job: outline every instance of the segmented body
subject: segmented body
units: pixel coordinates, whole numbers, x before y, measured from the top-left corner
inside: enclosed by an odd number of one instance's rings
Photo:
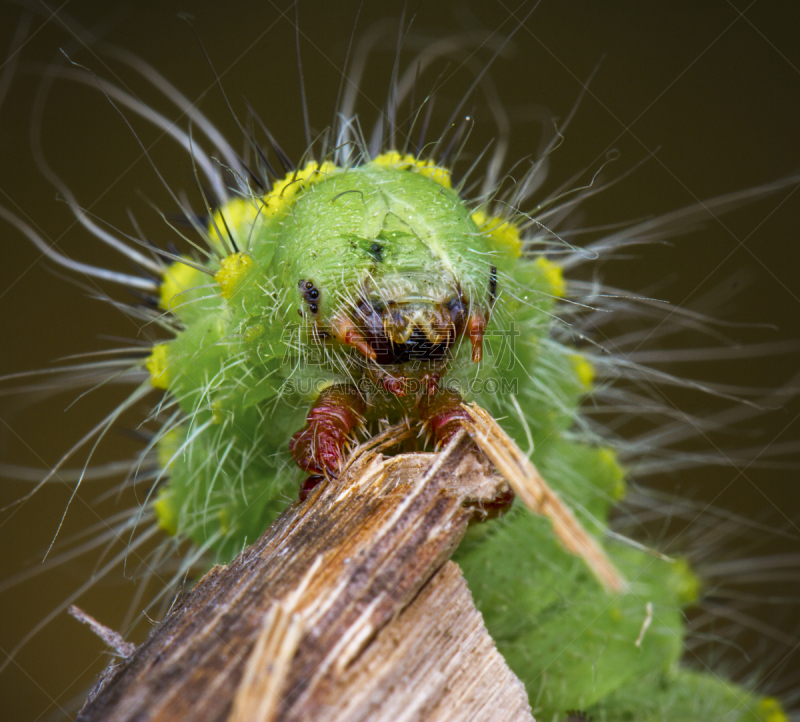
[[[163,528],[211,550],[225,562],[261,533],[298,492],[306,473],[335,472],[347,440],[404,417],[444,439],[453,429],[451,397],[476,400],[494,414],[523,447],[528,446],[539,469],[593,532],[603,536],[612,505],[625,494],[624,474],[613,451],[580,434],[580,402],[593,385],[591,360],[553,338],[558,299],[566,292],[559,266],[527,250],[514,222],[470,207],[450,186],[449,172],[426,161],[389,153],[348,169],[313,163],[279,181],[267,196],[237,199],[217,210],[207,228],[209,246],[224,255],[205,264],[215,279],[179,262],[166,271],[161,304],[181,323],[174,339],[156,347],[147,363],[153,386],[167,390],[181,410],[156,441],[165,475],[154,505]],[[716,678],[677,667],[684,635],[681,609],[698,595],[698,583],[684,563],[669,563],[627,546],[609,547],[609,552],[632,584],[629,593],[610,598],[600,591],[583,563],[559,546],[546,521],[516,507],[500,523],[476,526],[456,554],[487,625],[507,661],[526,684],[538,710],[557,712],[577,703],[638,719],[682,719],[702,708],[710,717],[738,703],[749,720],[765,719],[780,708]],[[314,423],[327,429],[326,445],[321,443]]]

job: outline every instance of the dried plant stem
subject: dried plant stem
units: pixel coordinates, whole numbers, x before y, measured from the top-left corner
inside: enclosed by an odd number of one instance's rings
[[[359,448],[341,477],[322,484],[302,503],[294,503],[268,531],[230,565],[212,569],[171,611],[155,631],[127,660],[107,673],[79,715],[79,720],[232,720],[292,721],[500,720],[532,720],[524,688],[507,667],[489,637],[457,567],[447,561],[480,508],[508,490],[507,486],[462,430],[440,454],[412,454],[386,458],[379,453],[401,430],[366,450]]]
[[[566,550],[581,557],[597,578],[611,592],[622,592],[626,586],[625,580],[595,539],[588,534],[569,508],[547,484],[530,460],[503,430],[486,410],[474,403],[463,407],[470,415],[473,421],[462,423],[472,439],[491,461],[516,493],[530,510],[551,520],[554,533]]]

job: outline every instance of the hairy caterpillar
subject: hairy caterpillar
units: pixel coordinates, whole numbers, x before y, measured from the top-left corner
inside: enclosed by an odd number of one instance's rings
[[[113,267],[118,268],[119,264],[112,260],[108,262],[109,267]],[[185,186],[186,186],[190,185],[191,181],[191,179],[187,176],[185,180],[183,181],[184,185]],[[158,231],[159,237],[163,237],[164,232],[165,232],[163,227],[161,227]],[[641,622],[642,616],[640,613],[640,615],[637,626],[637,631],[638,633],[638,629],[641,625]],[[186,156],[184,156],[182,161],[180,162],[184,163],[184,165],[188,163],[187,159],[186,161]],[[570,707],[574,706],[578,703],[576,702],[570,702]],[[526,441],[528,440],[524,439],[523,440],[523,448],[527,445]],[[291,116],[296,120],[297,117],[295,113]],[[207,230],[208,234],[214,232],[210,229]],[[219,230],[223,230],[223,233],[219,234],[219,235],[224,237],[224,231],[225,230],[221,229]],[[624,213],[622,217],[627,217],[628,213]],[[292,487],[292,495],[294,492],[294,488],[296,487]],[[529,148],[524,152],[529,152],[530,148]],[[131,425],[135,425],[135,421],[134,423],[131,423]],[[290,68],[291,68],[291,65],[286,66]],[[296,429],[292,429],[289,431],[293,431]],[[301,417],[300,420],[302,423],[302,419]],[[159,167],[161,167],[161,164],[159,164]],[[169,202],[165,201],[165,204]],[[302,413],[299,415],[302,417]],[[291,494],[290,494],[286,496],[291,496]],[[563,711],[563,708],[562,710],[559,711]],[[619,218],[619,216],[616,217]],[[553,295],[552,292],[551,295]],[[385,83],[385,78],[384,81]],[[150,236],[153,237],[155,236]]]

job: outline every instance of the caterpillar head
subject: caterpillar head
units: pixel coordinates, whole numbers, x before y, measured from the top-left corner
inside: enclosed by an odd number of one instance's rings
[[[366,165],[334,173],[306,190],[286,216],[276,252],[276,267],[282,271],[282,287],[296,289],[290,301],[318,338],[329,338],[358,350],[367,359],[381,366],[394,366],[416,360],[444,364],[456,342],[465,337],[471,342],[473,361],[481,361],[483,336],[496,290],[496,275],[485,240],[456,194],[449,186],[449,173],[420,161],[396,160],[398,154],[388,154],[395,162],[382,162],[383,156]]]

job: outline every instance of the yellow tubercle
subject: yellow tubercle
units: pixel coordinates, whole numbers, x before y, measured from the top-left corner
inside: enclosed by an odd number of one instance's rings
[[[452,187],[451,178],[451,173],[448,169],[438,166],[431,160],[419,159],[410,154],[402,154],[396,151],[390,151],[374,157],[372,163],[379,166],[413,171],[434,181],[448,189]]]
[[[288,210],[299,193],[339,170],[334,164],[327,162],[320,164],[316,161],[310,161],[304,168],[289,172],[284,178],[276,181],[269,193],[259,197],[234,198],[214,212],[208,224],[207,232],[209,242],[219,250],[226,252],[231,251],[230,236],[234,241],[238,249],[246,249],[257,239],[260,227],[273,217]]]
[[[616,451],[612,448],[608,447],[600,447],[597,450],[599,460],[605,471],[613,480],[609,492],[614,500],[619,501],[624,497],[626,492],[625,471],[619,462]]]
[[[208,241],[219,250],[227,253],[230,248],[229,232],[233,238],[238,248],[246,248],[256,232],[254,225],[259,222],[262,200],[257,198],[235,198],[219,208],[214,212],[208,225]]]
[[[178,450],[181,440],[181,435],[177,429],[172,429],[159,437],[156,446],[158,463],[161,470],[166,470],[169,466],[171,461]]]
[[[255,262],[253,258],[250,254],[243,252],[239,252],[228,256],[222,259],[219,271],[213,276],[220,288],[220,292],[223,297],[227,299],[231,298],[244,278],[248,276],[255,267]]]
[[[560,266],[544,257],[539,257],[535,262],[542,270],[546,279],[550,285],[552,295],[559,298],[565,297],[566,293],[566,283],[563,277],[563,273]]]
[[[583,355],[578,354],[574,354],[569,357],[573,365],[573,369],[584,390],[588,391],[591,390],[595,377],[595,370],[593,366]]]
[[[154,503],[154,507],[160,528],[174,536],[178,530],[178,511],[175,507],[174,499],[167,486],[160,489]],[[167,470],[180,447],[182,436],[178,429],[172,429],[159,437],[156,445],[157,457],[159,466],[162,470]]]
[[[513,223],[500,217],[490,216],[481,210],[476,210],[471,215],[472,220],[474,221],[481,233],[485,235],[498,246],[497,250],[510,254],[515,258],[520,258],[522,251],[522,242],[519,230]]]
[[[159,288],[160,302],[161,309],[172,310],[180,304],[179,295],[203,283],[204,274],[191,266],[177,260],[165,269],[163,280]]]
[[[210,405],[212,414],[212,422],[215,424],[222,424],[226,418],[231,418],[232,416],[230,409],[226,409],[222,401],[218,399],[212,401]]]
[[[169,373],[169,355],[168,344],[157,344],[153,349],[145,364],[150,376],[150,382],[153,387],[167,390],[170,380]]]
[[[156,499],[154,503],[154,507],[160,528],[172,536],[176,535],[178,530],[178,516],[177,511],[174,507],[174,501],[168,487],[163,487],[159,491]]]
[[[311,161],[303,168],[288,173],[284,179],[275,182],[270,193],[263,197],[262,202],[261,215],[267,219],[288,210],[297,195],[306,189],[323,180],[339,170],[333,163],[325,162],[320,165],[317,161]]]
[[[175,501],[167,485],[159,490],[154,503],[154,507],[160,528],[174,536],[178,530],[178,511],[175,507]],[[182,433],[177,429],[172,429],[159,437],[156,446],[157,458],[160,469],[164,471],[168,469],[182,442]]]
[[[761,722],[789,722],[788,718],[778,700],[773,697],[763,697],[758,704],[757,712]]]
[[[217,516],[219,521],[220,527],[220,532],[226,535],[230,532],[231,528],[230,518],[230,514],[227,509],[223,509],[218,510]]]

